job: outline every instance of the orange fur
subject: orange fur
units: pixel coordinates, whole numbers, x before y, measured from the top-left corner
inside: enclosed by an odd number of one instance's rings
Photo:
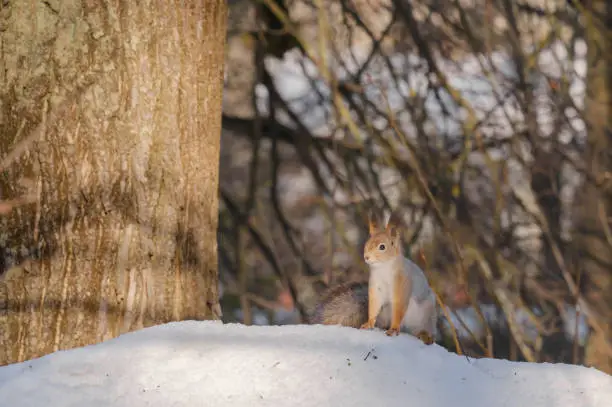
[[[407,310],[409,298],[406,294],[411,292],[412,288],[412,281],[402,273],[397,273],[395,277],[395,281],[393,289],[392,310],[392,319],[390,328],[386,332],[387,335],[391,336],[399,334],[401,322]]]
[[[369,231],[370,235],[373,235],[382,231],[381,227],[380,226],[380,219],[378,215],[374,212],[370,212],[369,216],[368,217],[368,221]]]
[[[381,308],[376,294],[374,288],[370,285],[368,288],[368,321],[361,326],[361,329],[370,329],[374,328],[377,318]]]
[[[386,227],[385,230],[390,236],[394,238],[394,239],[399,237],[399,229],[401,222],[401,220],[398,213],[396,212],[391,213],[391,214]]]
[[[419,339],[425,344],[428,345],[430,345],[434,343],[434,339],[433,338],[427,331],[423,330],[424,331],[421,331],[415,336]]]

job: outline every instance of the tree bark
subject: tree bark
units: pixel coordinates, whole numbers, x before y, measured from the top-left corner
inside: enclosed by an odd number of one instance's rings
[[[577,195],[574,239],[576,251],[576,267],[579,271],[584,294],[603,329],[592,333],[586,348],[586,363],[608,373],[612,373],[612,355],[611,351],[612,321],[612,242],[609,230],[612,226],[609,220],[612,215],[612,183],[608,176],[612,170],[612,39],[612,4],[597,0],[585,3],[587,12],[583,14],[587,45],[588,72],[587,79],[587,91],[584,110],[588,130],[587,149],[585,157],[586,168],[597,182],[585,182],[582,190]]]
[[[164,1],[103,0],[29,1],[4,2],[0,7],[0,137],[1,162],[0,249],[0,365],[22,361],[62,349],[96,343],[136,329],[170,321],[215,319],[220,316],[217,291],[217,199],[226,14],[225,0]]]

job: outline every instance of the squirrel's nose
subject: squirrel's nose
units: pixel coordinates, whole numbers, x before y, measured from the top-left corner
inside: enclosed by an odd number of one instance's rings
[[[369,259],[369,255],[365,255],[364,257],[367,262]]]

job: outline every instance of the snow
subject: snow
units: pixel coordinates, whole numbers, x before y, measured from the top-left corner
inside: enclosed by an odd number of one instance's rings
[[[37,406],[161,406],[335,406],[378,406],[479,407],[502,406],[609,407],[612,399],[612,377],[592,368],[558,364],[531,364],[489,359],[470,359],[450,353],[437,345],[427,346],[411,336],[387,337],[380,331],[366,331],[334,326],[247,326],[215,322],[184,321],[157,326],[126,334],[97,345],[57,352],[38,359],[0,368],[0,405],[14,407]]]

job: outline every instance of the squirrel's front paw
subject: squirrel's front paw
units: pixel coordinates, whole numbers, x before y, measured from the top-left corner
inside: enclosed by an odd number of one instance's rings
[[[399,335],[399,328],[391,328],[387,330],[386,329],[385,334],[388,336],[395,336]]]
[[[419,339],[425,344],[428,345],[430,345],[434,343],[433,337],[427,332],[425,331],[421,331],[415,336]]]
[[[373,329],[374,325],[374,323],[372,323],[369,321],[361,325],[360,329]]]

